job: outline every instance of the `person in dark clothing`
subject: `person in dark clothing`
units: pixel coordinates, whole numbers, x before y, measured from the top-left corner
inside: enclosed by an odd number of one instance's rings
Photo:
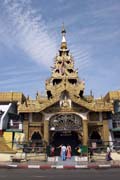
[[[111,154],[111,150],[109,146],[107,146],[107,150],[106,159],[107,161],[111,161],[112,159]]]

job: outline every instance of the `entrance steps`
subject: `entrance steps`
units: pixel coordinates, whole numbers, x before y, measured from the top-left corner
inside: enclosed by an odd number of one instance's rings
[[[83,157],[78,156],[74,156],[76,162],[87,162],[88,161],[88,157],[86,156],[81,156]]]
[[[63,166],[71,165],[75,165],[76,164],[75,159],[74,155],[73,157],[72,155],[71,159],[67,159],[64,161],[60,158],[62,157],[58,157],[58,163],[56,164],[61,165],[65,165]]]
[[[52,157],[48,157],[47,160],[49,162],[58,162],[58,156],[54,156]]]
[[[64,161],[62,160],[60,156],[56,156],[52,157],[48,157],[48,161],[51,162],[57,163],[59,165],[75,165],[79,162],[82,163],[83,162],[87,162],[88,160],[88,158],[86,157],[72,156],[71,159],[67,159]]]

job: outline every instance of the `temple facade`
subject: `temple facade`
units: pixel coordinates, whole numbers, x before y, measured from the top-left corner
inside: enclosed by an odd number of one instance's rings
[[[75,148],[78,144],[87,145],[91,142],[97,142],[98,144],[104,142],[106,143],[114,141],[114,128],[119,132],[119,123],[114,127],[115,121],[115,111],[114,104],[115,100],[120,101],[120,91],[109,92],[104,96],[96,100],[92,94],[86,96],[84,93],[85,87],[85,83],[82,79],[78,77],[78,71],[74,67],[74,60],[68,49],[67,45],[66,36],[66,31],[64,27],[62,29],[62,39],[59,51],[54,60],[54,65],[53,65],[50,78],[46,80],[45,84],[46,96],[42,97],[37,91],[35,99],[30,99],[29,97],[25,97],[23,93],[19,92],[0,92],[0,137],[2,138],[2,142],[6,143],[10,148],[14,148],[15,142],[19,141],[23,142],[32,141],[41,141],[45,144],[54,144],[55,147],[61,144],[69,144]]]

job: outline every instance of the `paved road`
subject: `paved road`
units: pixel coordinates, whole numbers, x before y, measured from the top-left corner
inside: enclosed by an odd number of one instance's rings
[[[110,180],[119,179],[120,175],[120,169],[104,169],[100,170],[92,169],[87,169],[65,170],[59,170],[55,169],[50,170],[30,169],[0,169],[0,180],[37,180],[73,180],[90,180],[88,179],[95,180]]]

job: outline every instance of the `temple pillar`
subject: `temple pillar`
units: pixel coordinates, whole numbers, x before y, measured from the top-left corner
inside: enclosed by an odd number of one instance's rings
[[[29,129],[28,120],[24,120],[23,123],[23,131],[25,135],[25,140],[28,141],[29,139],[28,134],[29,136]]]
[[[88,120],[83,120],[83,145],[88,145]]]
[[[49,144],[49,122],[50,121],[46,120],[44,122],[44,139],[47,144]]]
[[[109,141],[109,127],[108,120],[103,120],[103,134],[102,132],[103,136],[103,141]],[[108,144],[108,142],[104,143],[107,144]]]

